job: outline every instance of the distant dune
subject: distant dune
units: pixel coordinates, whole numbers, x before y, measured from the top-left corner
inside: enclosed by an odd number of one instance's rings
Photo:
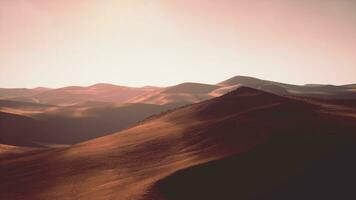
[[[68,147],[44,150],[35,154],[19,156],[0,160],[0,171],[1,181],[0,194],[2,199],[106,199],[135,200],[216,199],[321,199],[337,197],[344,199],[356,199],[351,184],[355,177],[353,155],[356,139],[355,109],[344,105],[333,105],[297,98],[283,97],[251,88],[241,87],[223,96],[156,115],[133,127],[117,133]]]
[[[151,86],[137,88],[101,83],[86,87],[73,86],[55,89],[45,88],[41,87],[33,89],[0,89],[0,99],[19,101],[66,106],[70,106],[83,103],[90,101],[95,102],[130,103],[140,103],[161,105],[168,104],[177,104],[181,105],[186,104],[195,103],[222,95],[241,86],[249,87],[285,96],[297,96],[330,99],[356,99],[356,90],[353,84],[340,86],[317,84],[295,85],[288,84],[265,80],[244,76],[236,76],[221,82],[215,85],[188,82],[169,87],[163,88]]]
[[[84,102],[88,101],[111,102],[117,102],[115,103],[124,102],[131,98],[157,89],[152,87],[137,88],[121,86],[101,83],[86,87],[73,86],[55,89],[44,88],[26,89],[0,89],[0,97],[3,99],[31,102],[45,104],[62,105],[73,105]]]

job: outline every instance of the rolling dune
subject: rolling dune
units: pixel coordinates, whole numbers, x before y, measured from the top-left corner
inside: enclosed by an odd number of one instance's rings
[[[44,150],[30,156],[23,156],[0,160],[0,171],[1,175],[0,197],[4,199],[126,199],[134,200],[157,199],[167,200],[178,199],[224,199],[230,193],[242,199],[265,199],[277,194],[292,200],[294,185],[298,186],[302,183],[315,180],[311,171],[316,170],[336,157],[353,159],[344,153],[356,144],[356,127],[355,118],[351,117],[356,111],[350,107],[345,110],[338,110],[339,107],[326,106],[322,103],[283,97],[250,88],[242,87],[223,96],[156,115],[129,129],[110,135],[68,147]],[[337,182],[340,188],[344,188],[347,194],[352,194],[347,184],[342,182]],[[327,172],[338,173],[340,168],[328,167]],[[347,167],[343,174],[350,173],[352,178],[355,173]],[[322,195],[333,194],[331,190],[324,190]],[[305,196],[301,193],[302,199],[313,199],[314,196]]]

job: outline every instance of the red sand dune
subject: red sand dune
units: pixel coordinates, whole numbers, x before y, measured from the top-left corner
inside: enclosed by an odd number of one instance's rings
[[[14,158],[0,159],[0,172],[1,179],[0,194],[2,199],[116,199],[124,200],[159,199],[165,200],[185,199],[229,199],[227,194],[233,195],[231,199],[273,199],[274,195],[281,195],[279,199],[293,199],[299,185],[313,179],[311,172],[336,157],[354,159],[344,152],[356,145],[356,134],[355,111],[352,107],[324,105],[318,102],[287,98],[249,88],[242,87],[221,97],[177,109],[151,118],[134,127],[109,136],[103,137],[69,147],[43,150],[33,154],[20,154]],[[298,199],[318,199],[318,194],[330,194],[332,190],[322,190],[310,196],[297,195]],[[331,183],[332,186],[342,186],[346,194],[351,194],[349,184],[342,182]],[[340,172],[340,168],[331,169],[326,176],[331,177]],[[355,175],[354,170],[345,167],[343,174]],[[226,182],[219,178],[219,174],[225,178],[233,177]]]

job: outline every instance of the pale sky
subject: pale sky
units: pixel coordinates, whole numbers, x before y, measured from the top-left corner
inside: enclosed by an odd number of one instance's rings
[[[74,0],[0,0],[0,87],[59,87],[71,85],[89,85],[101,82],[132,86],[142,86],[149,85],[166,86],[188,81],[193,82],[216,83],[236,75],[244,75],[294,84],[317,83],[343,84],[356,82],[356,0]]]

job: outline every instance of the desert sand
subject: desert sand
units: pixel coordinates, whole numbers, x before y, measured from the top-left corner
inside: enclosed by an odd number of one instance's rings
[[[355,109],[346,105],[339,105],[300,98],[285,97],[246,87],[239,88],[220,97],[176,109],[151,117],[135,126],[113,134],[68,147],[44,149],[38,151],[20,152],[14,158],[0,159],[0,173],[1,179],[0,194],[2,199],[107,199],[132,200],[159,199],[163,200],[186,199],[320,199],[334,195],[341,198],[352,194],[353,189],[347,181],[355,177],[353,153],[355,149],[356,137]]]

